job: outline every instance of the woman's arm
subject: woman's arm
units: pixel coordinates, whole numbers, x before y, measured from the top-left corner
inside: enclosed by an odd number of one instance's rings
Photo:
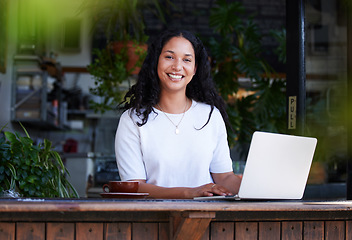
[[[228,195],[233,194],[225,188],[221,186],[210,183],[197,187],[192,188],[186,187],[178,187],[170,188],[160,187],[152,184],[148,184],[145,180],[133,180],[140,182],[138,192],[143,193],[149,193],[150,198],[173,199],[191,199],[195,197],[207,196],[220,195]]]
[[[238,193],[241,181],[241,178],[233,173],[234,172],[227,172],[225,173],[211,173],[213,179],[216,184],[218,185],[218,184],[224,187],[229,190],[232,194],[236,194]]]

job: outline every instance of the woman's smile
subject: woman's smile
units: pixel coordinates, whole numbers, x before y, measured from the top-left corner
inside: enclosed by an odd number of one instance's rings
[[[168,74],[168,75],[172,80],[173,81],[177,81],[181,80],[184,76],[183,75],[173,74]]]

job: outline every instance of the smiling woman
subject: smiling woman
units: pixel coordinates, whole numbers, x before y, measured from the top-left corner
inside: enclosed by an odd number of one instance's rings
[[[115,149],[119,171],[122,181],[135,180],[140,181],[139,192],[148,192],[150,197],[159,198],[191,198],[199,196],[228,195],[237,193],[240,180],[233,172],[229,150],[225,123],[228,123],[224,102],[216,91],[210,72],[210,66],[207,53],[201,41],[191,33],[187,31],[176,31],[168,30],[160,35],[149,47],[147,56],[141,68],[137,82],[127,93],[121,106],[126,111],[122,114],[116,134]]]

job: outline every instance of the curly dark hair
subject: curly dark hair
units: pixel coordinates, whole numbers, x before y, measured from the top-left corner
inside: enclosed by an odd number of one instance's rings
[[[205,103],[211,106],[211,110],[207,121],[202,128],[207,125],[211,117],[214,107],[218,108],[226,124],[230,127],[225,104],[223,100],[216,90],[211,74],[211,69],[208,54],[201,40],[189,31],[181,30],[166,30],[160,34],[148,48],[148,52],[139,72],[137,83],[131,87],[129,91],[126,94],[123,101],[120,105],[123,110],[131,109],[136,111],[137,116],[142,120],[136,124],[142,127],[148,120],[148,116],[153,110],[153,106],[158,105],[160,94],[160,85],[157,70],[158,60],[164,45],[173,37],[182,37],[186,39],[192,44],[195,54],[195,60],[196,72],[192,79],[186,88],[186,95],[187,97],[196,101]]]

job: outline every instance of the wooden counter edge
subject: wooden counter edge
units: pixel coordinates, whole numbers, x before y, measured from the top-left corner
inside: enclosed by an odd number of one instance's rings
[[[339,203],[333,204],[333,202],[324,205],[323,203],[319,202],[315,204],[311,202],[228,202],[209,202],[187,201],[119,201],[109,201],[105,202],[101,201],[96,201],[92,202],[88,201],[53,201],[36,201],[32,202],[28,201],[2,201],[0,203],[0,212],[63,212],[61,211],[70,212],[97,212],[120,211],[152,211],[156,212],[161,211],[212,211],[216,212],[243,211],[351,211],[352,207],[352,202],[349,201],[344,204]]]

